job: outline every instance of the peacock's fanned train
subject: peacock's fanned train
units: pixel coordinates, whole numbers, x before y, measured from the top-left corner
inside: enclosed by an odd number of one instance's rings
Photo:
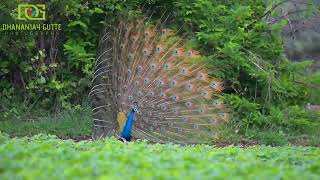
[[[128,132],[133,138],[146,139],[153,142],[165,143],[170,142],[182,144],[210,143],[215,135],[216,128],[219,124],[228,120],[229,115],[220,95],[224,87],[224,82],[211,76],[205,62],[198,51],[189,48],[183,40],[177,36],[174,31],[163,27],[163,23],[157,23],[153,25],[143,18],[132,20],[124,19],[120,20],[116,27],[108,30],[102,34],[96,60],[91,90],[89,96],[94,118],[95,138],[110,136],[125,136],[125,129],[131,128]]]

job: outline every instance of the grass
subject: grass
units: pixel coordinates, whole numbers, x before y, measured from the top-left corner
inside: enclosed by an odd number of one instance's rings
[[[320,179],[320,149],[313,147],[280,147],[256,146],[244,149],[237,147],[215,148],[211,146],[200,145],[192,146],[183,146],[168,144],[149,144],[146,142],[136,142],[125,144],[113,138],[96,141],[87,141],[75,142],[71,140],[61,140],[53,136],[43,135],[39,135],[29,138],[10,138],[0,133],[0,179],[46,179],[50,176],[50,179],[183,179],[277,179]]]
[[[4,119],[0,120],[0,131],[4,132],[14,137],[15,136],[21,137],[22,136],[30,136],[42,133],[45,134],[54,134],[60,137],[71,137],[88,136],[92,134],[92,123],[91,112],[90,108],[86,106],[83,108],[72,110],[65,111],[56,115],[48,115],[44,117],[39,116],[38,118],[36,115],[34,119],[12,118]]]

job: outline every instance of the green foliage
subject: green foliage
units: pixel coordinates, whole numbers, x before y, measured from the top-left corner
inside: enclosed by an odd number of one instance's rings
[[[190,146],[151,144],[144,142],[138,142],[126,144],[121,142],[114,138],[95,141],[84,141],[76,143],[72,141],[63,141],[58,139],[54,136],[42,135],[38,135],[31,138],[9,139],[0,133],[0,175],[1,179],[44,179],[49,177],[55,179],[181,179],[182,176],[186,179],[302,179],[319,179],[320,167],[320,152],[319,148],[282,147],[276,148],[260,146],[244,149],[238,147],[216,148],[204,145]]]
[[[26,97],[23,101],[48,109],[60,108],[60,107],[69,109],[74,105],[78,104],[83,100],[84,96],[79,96],[87,93],[90,82],[97,46],[99,34],[104,24],[109,23],[109,26],[117,17],[117,15],[137,7],[139,3],[138,1],[123,2],[121,1],[106,1],[58,0],[42,1],[37,2],[46,4],[47,23],[62,24],[62,31],[55,34],[36,34],[26,36],[11,34],[0,37],[1,46],[0,51],[1,56],[0,67],[0,95],[11,99],[13,95],[22,95]],[[1,16],[7,17],[3,23],[21,23],[21,21],[17,21],[17,7],[20,1],[5,0],[0,7]],[[108,22],[104,21],[108,18]]]

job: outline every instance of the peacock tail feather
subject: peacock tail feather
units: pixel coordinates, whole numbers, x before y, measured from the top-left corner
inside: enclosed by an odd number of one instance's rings
[[[140,114],[135,114],[132,126],[132,137],[163,143],[170,142],[183,144],[194,143],[209,143],[215,135],[216,127],[221,123],[228,121],[229,117],[228,111],[223,102],[222,92],[224,88],[224,82],[220,79],[211,76],[213,68],[208,69],[205,60],[198,51],[190,48],[187,42],[177,36],[176,32],[164,27],[164,23],[159,22],[152,24],[147,18],[139,17],[133,20],[124,18],[118,21],[116,28],[108,29],[102,34],[96,60],[91,89],[89,96],[93,113],[96,138],[115,135],[120,135],[125,125],[127,117],[136,104]]]

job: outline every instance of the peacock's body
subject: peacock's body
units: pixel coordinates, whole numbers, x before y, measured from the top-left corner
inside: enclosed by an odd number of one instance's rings
[[[156,142],[171,142],[183,144],[190,143],[209,143],[215,134],[215,128],[219,123],[227,120],[228,116],[220,96],[224,83],[220,80],[210,76],[203,60],[198,52],[189,48],[183,40],[177,37],[172,30],[164,28],[162,22],[152,26],[141,17],[134,20],[120,20],[117,28],[106,31],[101,38],[95,68],[91,91],[89,95],[91,102],[94,117],[95,137],[117,135],[129,141],[133,137],[150,140]]]

